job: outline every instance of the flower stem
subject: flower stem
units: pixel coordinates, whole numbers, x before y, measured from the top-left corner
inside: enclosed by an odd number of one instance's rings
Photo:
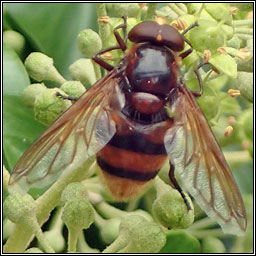
[[[253,24],[253,19],[246,19],[244,20],[234,20],[232,23],[232,24],[234,27],[245,26],[252,26]]]
[[[99,80],[101,77],[101,73],[100,66],[92,60],[92,62],[95,74],[96,78],[96,80]]]
[[[189,230],[189,234],[193,235],[194,236],[199,239],[201,239],[207,236],[222,237],[225,235],[221,229],[219,228],[215,229],[211,229],[203,230]]]
[[[216,220],[208,218],[207,216],[206,218],[204,218],[200,220],[197,221],[188,228],[190,230],[195,230],[199,229],[208,228],[214,225],[216,225]]]
[[[62,192],[66,185],[72,182],[78,181],[90,176],[90,171],[86,172],[85,170],[88,170],[90,165],[94,159],[90,159],[81,167],[71,172],[67,175],[62,177],[53,185],[42,195],[36,200],[36,214],[39,225],[42,226],[44,222],[48,219],[50,213],[56,206],[59,202],[60,197]],[[4,253],[19,253],[23,252],[29,244],[33,238],[33,233],[31,229],[28,225],[26,226],[19,224],[17,224],[12,235],[9,238],[4,246]]]
[[[248,35],[253,35],[253,29],[247,28],[236,28],[235,27],[234,32],[237,33]]]
[[[127,212],[123,211],[112,206],[103,201],[98,204],[95,205],[95,206],[100,213],[106,218],[123,218],[127,216]]]
[[[32,228],[33,232],[34,233],[36,237],[43,249],[46,253],[55,253],[55,252],[49,243],[49,242],[45,237],[36,219],[33,219],[28,225]]]
[[[79,235],[81,231],[81,229],[74,228],[70,228],[69,226],[68,230],[69,234],[68,235],[68,252],[71,253],[76,252],[76,248]]]
[[[186,13],[181,9],[180,8],[176,3],[169,3],[168,5],[172,10],[173,11],[179,16],[183,15]]]
[[[10,178],[10,174],[9,173],[6,169],[4,165],[3,167],[3,184],[2,182],[3,186],[3,190],[6,190],[7,192],[8,188],[8,183]]]
[[[146,18],[146,20],[150,20],[154,18],[156,9],[158,4],[159,3],[148,3],[148,8]]]
[[[98,20],[99,34],[102,40],[103,48],[103,49],[107,47],[106,43],[107,45],[108,40],[107,40],[110,34],[110,29],[109,24],[105,24],[99,21]],[[105,3],[96,3],[97,17],[99,18],[103,16],[107,16],[106,8],[105,7]]]
[[[125,235],[120,234],[114,242],[109,245],[106,249],[101,252],[104,253],[113,253],[117,252],[122,249],[127,245],[127,242],[124,236]]]
[[[247,163],[252,162],[252,160],[249,154],[249,152],[244,150],[244,151],[225,152],[224,153],[226,159],[230,164],[233,163],[231,164],[242,163]]]

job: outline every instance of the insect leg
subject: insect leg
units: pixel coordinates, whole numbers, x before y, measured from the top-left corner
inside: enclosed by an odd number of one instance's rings
[[[58,92],[56,92],[56,96],[60,97],[65,100],[76,101],[79,99],[74,97],[65,96]]]
[[[193,50],[193,48],[190,42],[185,38],[184,37],[184,41],[191,47],[186,51],[184,52],[179,55],[182,59],[188,56]],[[191,25],[186,29],[182,32],[183,37],[184,35],[185,34],[190,30],[197,26],[199,26],[197,21]]]
[[[190,30],[197,26],[199,26],[198,21],[197,21],[191,25],[184,30],[181,34],[184,35],[185,34]]]
[[[94,55],[92,59],[98,64],[102,67],[108,71],[111,71],[114,67],[106,62],[102,59],[101,60],[100,55],[109,51],[121,49],[123,51],[125,51],[127,47],[126,45],[127,37],[127,32],[126,30],[127,26],[127,22],[126,17],[121,17],[124,19],[124,23],[118,26],[114,29],[114,34],[118,43],[118,45],[102,50]],[[123,30],[124,38],[123,40],[118,31],[120,29],[122,29]]]
[[[192,209],[190,204],[187,199],[183,191],[180,187],[175,177],[174,171],[175,169],[174,165],[170,162],[169,161],[170,166],[169,175],[170,180],[175,189],[179,192],[183,199],[188,211]]]
[[[193,48],[190,42],[185,38],[184,37],[184,41],[191,47],[189,49],[179,55],[179,57],[181,57],[183,59],[188,56],[188,55],[192,53],[193,49]]]
[[[124,23],[118,26],[114,29],[114,34],[118,43],[119,46],[122,51],[125,51],[127,47],[126,45],[127,37],[127,19],[124,15],[123,17]],[[123,40],[122,38],[118,32],[119,28],[123,30],[124,38]]]
[[[203,91],[203,85],[201,76],[199,72],[199,69],[205,65],[210,64],[208,63],[202,63],[198,65],[194,71],[196,75],[199,85],[200,90],[198,91],[191,91],[194,96],[196,97],[200,97],[202,95]]]

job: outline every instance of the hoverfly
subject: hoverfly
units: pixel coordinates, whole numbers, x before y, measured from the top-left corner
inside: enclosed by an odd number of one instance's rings
[[[203,65],[199,65],[195,71],[200,87],[200,92],[193,92],[186,87],[179,74],[179,64],[181,60],[189,55],[193,49],[191,43],[183,36],[186,32],[197,24],[190,26],[181,34],[172,26],[165,24],[160,24],[155,21],[145,21],[138,24],[127,34],[127,23],[124,17],[124,23],[115,28],[114,32],[118,45],[99,52],[93,59],[97,63],[109,72],[106,76],[98,81],[86,92],[47,129],[22,156],[15,167],[10,180],[10,184],[20,183],[24,189],[34,187],[45,187],[51,185],[60,175],[71,171],[85,163],[91,156],[95,156],[105,183],[113,197],[122,200],[128,199],[142,192],[153,180],[167,159],[170,163],[170,179],[175,188],[179,191],[188,207],[185,197],[174,176],[174,170],[180,175],[183,186],[194,198],[200,207],[205,211],[208,216],[217,220],[224,232],[238,235],[243,234],[246,229],[246,214],[241,196],[227,163],[206,119],[195,99],[202,94],[202,84],[198,69]],[[124,53],[124,57],[118,66],[114,67],[99,57],[106,51],[121,49]],[[127,39],[134,43],[132,47],[127,50],[126,43]],[[184,48],[185,42],[189,45],[189,49],[179,54]],[[119,34],[119,29],[123,30],[124,38]]]

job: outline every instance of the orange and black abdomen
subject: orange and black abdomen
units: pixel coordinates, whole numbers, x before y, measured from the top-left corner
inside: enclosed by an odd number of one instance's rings
[[[113,119],[116,123],[116,133],[110,141],[97,155],[97,162],[101,169],[103,178],[106,185],[109,189],[112,195],[116,198],[126,200],[140,193],[147,187],[157,174],[167,158],[165,147],[163,142],[165,132],[172,125],[172,121],[169,119],[165,121],[153,124],[149,126],[144,126],[140,124],[132,123],[121,113],[113,113]]]
[[[168,115],[166,111],[166,102],[170,103],[170,92],[176,91],[177,79],[177,73],[175,68],[176,62],[174,54],[168,49],[155,44],[147,43],[133,45],[123,62],[125,71],[120,77],[118,90],[110,105],[112,110],[109,114],[116,125],[116,133],[106,146],[102,150],[97,153],[97,161],[102,171],[102,175],[105,183],[114,197],[120,199],[127,199],[140,193],[155,177],[163,165],[167,158],[164,142],[164,137],[167,130],[173,125],[173,120]]]

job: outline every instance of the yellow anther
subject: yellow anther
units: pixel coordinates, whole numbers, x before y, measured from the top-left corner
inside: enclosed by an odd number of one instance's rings
[[[208,63],[211,57],[211,51],[209,50],[204,50],[203,55],[203,59],[204,63]]]
[[[110,21],[110,17],[108,16],[101,16],[98,18],[98,22],[105,24],[108,24]]]
[[[233,127],[231,126],[227,126],[225,129],[224,136],[227,137],[231,135],[233,131]]]
[[[241,95],[240,90],[233,89],[229,89],[228,92],[228,94],[232,97],[236,97]]]

